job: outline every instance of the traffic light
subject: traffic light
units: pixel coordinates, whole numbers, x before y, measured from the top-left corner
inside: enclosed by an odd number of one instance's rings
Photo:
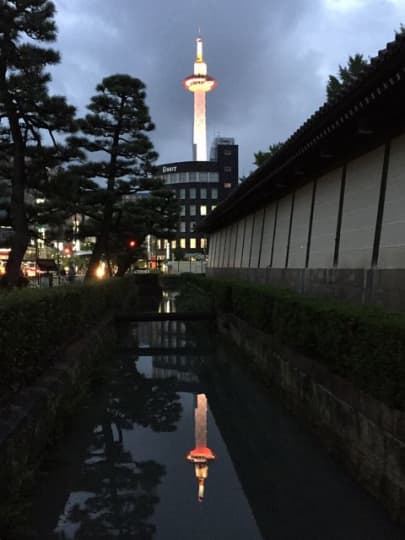
[[[128,247],[131,249],[135,249],[138,245],[138,241],[135,239],[129,239],[128,242]]]
[[[63,250],[64,255],[66,255],[67,256],[72,254],[73,248],[72,250],[72,245],[68,244],[65,244]]]

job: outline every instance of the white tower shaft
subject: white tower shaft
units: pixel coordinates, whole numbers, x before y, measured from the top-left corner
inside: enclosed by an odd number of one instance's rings
[[[193,136],[193,159],[197,161],[207,161],[207,146],[206,123],[206,93],[203,91],[194,91],[194,113]]]

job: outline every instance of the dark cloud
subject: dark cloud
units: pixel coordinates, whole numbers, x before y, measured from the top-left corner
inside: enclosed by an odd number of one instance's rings
[[[147,86],[147,102],[157,128],[152,137],[162,162],[191,159],[192,96],[181,87],[181,80],[192,72],[195,50],[195,38],[200,27],[204,42],[204,51],[210,74],[218,79],[218,88],[208,96],[208,145],[215,135],[234,136],[240,147],[240,172],[247,175],[252,168],[253,153],[275,142],[288,138],[323,102],[327,75],[336,71],[339,63],[345,63],[349,54],[360,52],[371,57],[390,40],[405,18],[405,6],[402,0],[270,0],[254,0],[236,3],[230,0],[171,0],[56,0],[59,36],[57,45],[62,54],[62,64],[53,71],[53,90],[65,94],[82,112],[98,82],[105,76],[115,73],[129,73],[142,79]]]

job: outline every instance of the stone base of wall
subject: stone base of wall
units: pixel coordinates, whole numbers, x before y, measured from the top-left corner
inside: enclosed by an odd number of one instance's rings
[[[19,496],[20,492],[31,479],[41,459],[52,434],[61,418],[73,409],[86,390],[91,370],[111,352],[115,343],[115,328],[109,316],[104,322],[91,331],[83,338],[65,349],[59,360],[40,377],[35,385],[21,391],[12,403],[0,409],[0,538],[16,524],[7,522],[13,519],[13,515],[8,515],[13,503]]]
[[[390,311],[405,312],[405,269],[317,269],[265,268],[261,269],[253,268],[208,268],[207,275],[211,277],[241,279],[257,283],[269,284],[278,287],[290,288],[302,294],[313,296],[329,296],[358,303],[379,305]]]
[[[347,466],[353,477],[382,503],[388,510],[394,519],[405,522],[405,413],[392,409],[359,391],[351,384],[340,377],[330,373],[325,367],[274,342],[271,337],[249,326],[243,321],[231,315],[219,315],[218,320],[219,329],[248,354],[249,358],[267,381],[280,389],[287,404],[296,413],[304,417],[332,453]]]

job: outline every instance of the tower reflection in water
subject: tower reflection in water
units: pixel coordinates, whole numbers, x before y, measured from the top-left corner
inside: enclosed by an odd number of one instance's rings
[[[198,481],[198,501],[202,502],[204,498],[205,484],[208,474],[208,466],[209,462],[215,460],[216,457],[212,450],[207,446],[207,399],[205,394],[197,394],[196,397],[195,420],[195,448],[190,451],[187,456],[187,460],[192,463],[194,463],[196,477]]]

